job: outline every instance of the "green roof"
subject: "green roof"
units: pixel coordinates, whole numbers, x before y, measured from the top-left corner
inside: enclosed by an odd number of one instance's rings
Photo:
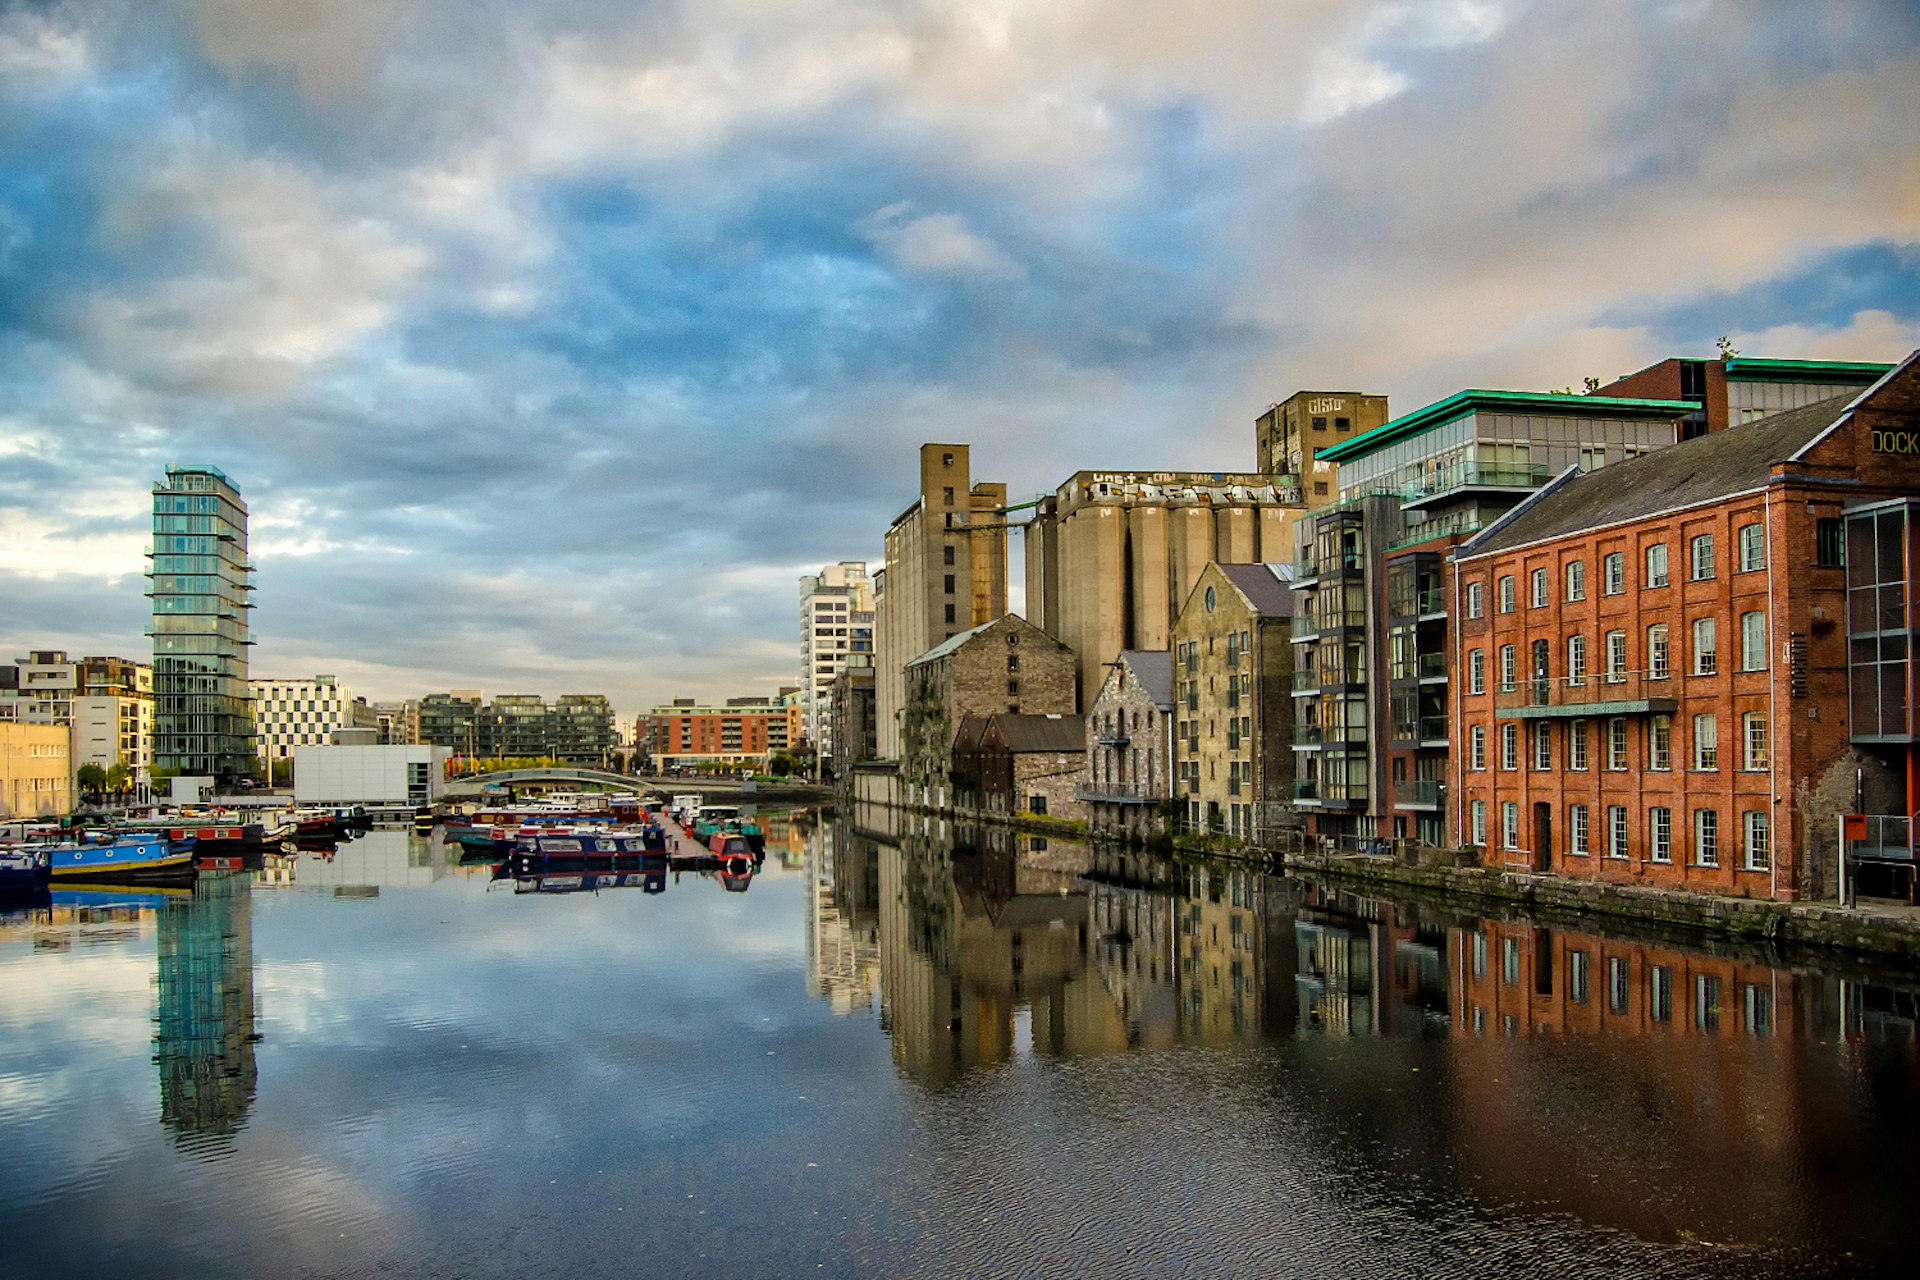
[[[1381,448],[1481,410],[1547,413],[1578,416],[1677,418],[1698,408],[1692,402],[1682,401],[1474,389],[1468,389],[1387,423],[1364,434],[1317,453],[1317,459],[1339,463],[1364,457]]]
[[[1806,360],[1736,357],[1725,361],[1725,373],[1728,380],[1745,381],[1853,382],[1865,385],[1876,381],[1894,368],[1893,364],[1876,362]]]

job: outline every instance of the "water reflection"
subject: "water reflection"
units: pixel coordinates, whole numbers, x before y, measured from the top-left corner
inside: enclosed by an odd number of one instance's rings
[[[813,833],[815,989],[845,1013],[872,996],[872,974],[858,958],[876,951],[882,1019],[897,1066],[920,1085],[945,1092],[973,1072],[1024,1056],[1066,1058],[1197,1045],[1261,1047],[1274,1090],[1426,1176],[1449,1169],[1487,1201],[1567,1213],[1648,1238],[1812,1247],[1866,1260],[1903,1215],[1906,1192],[1894,1170],[1920,1137],[1915,975],[1790,965],[1764,951],[1464,914],[1436,902],[1390,901],[1232,865],[1178,865],[1155,857],[912,820],[890,830],[889,815],[861,813]]]
[[[154,1055],[160,1082],[161,1122],[183,1147],[204,1151],[222,1151],[242,1126],[255,1096],[257,1076],[250,877],[243,873],[201,872],[184,901],[168,901],[157,911],[157,962]]]

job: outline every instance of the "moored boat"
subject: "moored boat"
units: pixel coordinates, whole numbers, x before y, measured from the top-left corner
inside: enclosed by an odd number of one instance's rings
[[[46,889],[51,879],[51,862],[47,848],[38,846],[0,848],[0,893],[29,893]]]
[[[52,882],[121,883],[174,883],[190,881],[196,873],[194,862],[197,842],[191,835],[177,839],[162,831],[115,832],[108,839],[90,839],[47,846]]]

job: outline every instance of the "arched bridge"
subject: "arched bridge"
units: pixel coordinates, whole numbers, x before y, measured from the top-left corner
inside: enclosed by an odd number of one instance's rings
[[[631,776],[590,768],[553,766],[502,770],[459,778],[448,783],[445,794],[450,798],[483,795],[488,787],[555,786],[579,787],[589,784],[625,791],[640,790],[639,780]]]

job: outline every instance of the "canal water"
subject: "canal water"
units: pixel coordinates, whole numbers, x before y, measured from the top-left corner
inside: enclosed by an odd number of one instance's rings
[[[767,863],[744,885],[690,873],[597,891],[518,893],[436,840],[391,831],[173,893],[72,893],[0,906],[0,1276],[1732,1276],[1910,1275],[1920,1134],[1919,977],[1627,934],[1581,921],[1485,918],[1256,872],[929,824],[898,833],[803,816],[771,823]]]

